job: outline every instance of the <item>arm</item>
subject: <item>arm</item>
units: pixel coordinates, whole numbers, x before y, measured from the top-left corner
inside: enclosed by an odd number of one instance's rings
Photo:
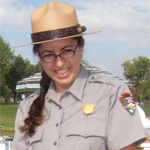
[[[135,143],[132,144],[124,148],[120,149],[121,150],[136,150],[136,148]]]
[[[113,150],[113,149],[128,150],[135,150],[135,145],[139,145],[146,140],[146,135],[139,116],[138,111],[136,111],[136,109],[134,114],[130,114],[130,112],[124,106],[121,102],[120,97],[123,96],[124,93],[129,93],[128,87],[124,84],[120,84],[117,88],[117,86],[114,86],[114,88],[112,88],[112,93],[111,91],[112,96],[110,98],[110,108],[109,115],[108,140],[108,147]],[[122,141],[119,139],[123,139]],[[131,144],[134,143],[136,144]],[[112,142],[113,140],[113,144]]]

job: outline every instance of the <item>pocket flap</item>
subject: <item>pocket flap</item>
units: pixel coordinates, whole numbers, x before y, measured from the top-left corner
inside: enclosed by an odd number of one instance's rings
[[[105,124],[99,121],[97,121],[93,120],[95,121],[86,122],[82,122],[78,123],[70,124],[68,128],[67,136],[79,135],[85,137],[89,137],[93,136],[104,137],[105,135]]]
[[[35,142],[40,141],[42,139],[43,129],[43,125],[42,125],[40,126],[36,129],[36,130],[35,134],[31,137],[29,137],[29,143],[30,145]]]

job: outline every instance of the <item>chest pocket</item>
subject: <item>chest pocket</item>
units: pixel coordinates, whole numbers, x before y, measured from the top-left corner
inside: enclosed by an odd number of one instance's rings
[[[40,145],[42,139],[43,133],[43,126],[39,126],[37,129],[37,130],[33,136],[31,137],[29,137],[28,141],[29,139],[29,146],[30,146],[29,150],[42,150],[40,149],[41,145],[40,147],[41,143]]]
[[[69,148],[67,149],[71,149],[78,150],[79,148],[83,150],[105,150],[105,144],[106,146],[105,137],[105,124],[106,123],[95,120],[89,120],[91,121],[71,124],[69,125],[67,134],[68,142]]]

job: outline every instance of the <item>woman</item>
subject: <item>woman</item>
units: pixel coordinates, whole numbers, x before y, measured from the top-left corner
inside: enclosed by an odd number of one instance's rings
[[[85,69],[80,63],[83,54],[84,40],[82,36],[86,28],[78,25],[76,13],[73,6],[59,2],[50,2],[45,4],[35,11],[31,16],[32,30],[32,41],[34,53],[38,55],[43,68],[41,83],[41,89],[35,92],[20,104],[17,113],[15,127],[15,135],[12,150],[42,150],[101,150],[119,150],[135,150],[136,145],[140,144],[147,139],[140,121],[139,115],[135,109],[134,101],[131,100],[131,96],[126,85],[118,80],[111,77],[102,75],[97,73],[93,73]],[[133,108],[128,108],[127,102]]]

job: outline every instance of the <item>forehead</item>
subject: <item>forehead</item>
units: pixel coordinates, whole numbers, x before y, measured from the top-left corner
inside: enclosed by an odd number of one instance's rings
[[[64,40],[59,40],[43,43],[41,44],[40,49],[41,50],[46,50],[44,49],[50,50],[54,50],[52,51],[58,50],[66,46],[70,46],[68,45],[73,46],[77,43],[77,40],[73,39],[62,39]]]

